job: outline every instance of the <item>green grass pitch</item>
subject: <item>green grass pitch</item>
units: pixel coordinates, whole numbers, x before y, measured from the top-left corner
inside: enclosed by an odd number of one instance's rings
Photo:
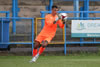
[[[30,56],[0,56],[0,67],[100,67],[100,56],[40,56],[37,61],[36,63],[29,63],[29,62],[32,57]]]

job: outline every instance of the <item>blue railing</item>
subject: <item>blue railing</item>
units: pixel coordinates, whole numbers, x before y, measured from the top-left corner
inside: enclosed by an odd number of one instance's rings
[[[76,42],[78,41],[67,41],[66,38],[67,40],[66,36],[67,32],[66,34],[66,25],[65,23],[64,31],[65,31],[64,35],[65,39],[64,46],[64,52],[65,56],[67,51],[66,50],[66,45],[69,44],[100,44],[100,42],[96,42],[95,38],[93,42],[92,41],[90,42],[81,40],[84,38],[80,38],[80,41]],[[83,16],[84,13],[88,13],[86,14],[93,13],[100,13],[100,11],[58,11],[58,13],[79,13],[83,15],[81,16]],[[92,19],[93,20],[100,19],[100,17],[71,17],[66,18],[69,20],[87,20]],[[44,18],[46,13],[51,13],[51,11],[41,11],[41,17]],[[44,25],[44,20],[42,20],[42,28]]]
[[[10,11],[0,11],[0,13],[6,13],[6,17],[10,17]]]
[[[32,44],[32,50],[33,52],[34,42],[34,18],[30,18],[20,17],[21,18],[17,17],[0,17],[2,26],[1,29],[2,27],[1,36],[1,40],[0,44]],[[6,21],[3,19],[14,20],[26,19],[30,19],[32,23],[32,34],[31,32],[32,36],[32,42],[3,42],[4,38],[3,40],[4,37],[2,36],[4,36],[3,31],[3,27],[4,29],[3,25],[4,23],[2,22]]]
[[[20,8],[18,6],[18,0],[12,0],[12,17],[18,17],[18,12],[19,14]],[[13,22],[12,30],[13,34],[16,34],[16,21],[19,19],[15,20],[13,18],[12,22]]]

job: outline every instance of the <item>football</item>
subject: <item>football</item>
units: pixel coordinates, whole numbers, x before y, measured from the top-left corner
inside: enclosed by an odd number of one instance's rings
[[[61,19],[66,19],[66,21],[68,16],[67,13],[61,13],[57,16]]]

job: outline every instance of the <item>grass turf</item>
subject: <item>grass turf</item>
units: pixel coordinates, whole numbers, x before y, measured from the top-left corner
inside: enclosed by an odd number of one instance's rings
[[[0,67],[100,67],[100,56],[40,56],[36,63],[29,63],[29,62],[31,58],[31,56],[0,56]]]

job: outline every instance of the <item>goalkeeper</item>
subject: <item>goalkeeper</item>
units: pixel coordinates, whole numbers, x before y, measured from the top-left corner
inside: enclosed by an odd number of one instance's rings
[[[51,14],[47,14],[45,17],[45,24],[42,30],[38,36],[36,37],[34,46],[33,51],[33,57],[31,61],[29,62],[36,62],[36,61],[39,56],[45,49],[48,44],[52,39],[55,35],[57,27],[57,23],[60,27],[60,28],[64,28],[64,26],[65,22],[64,17],[62,19],[58,18],[57,14],[58,8],[58,7],[54,5],[53,7],[52,5],[52,13]],[[41,42],[41,47],[40,47],[38,52],[37,49],[40,45]]]

